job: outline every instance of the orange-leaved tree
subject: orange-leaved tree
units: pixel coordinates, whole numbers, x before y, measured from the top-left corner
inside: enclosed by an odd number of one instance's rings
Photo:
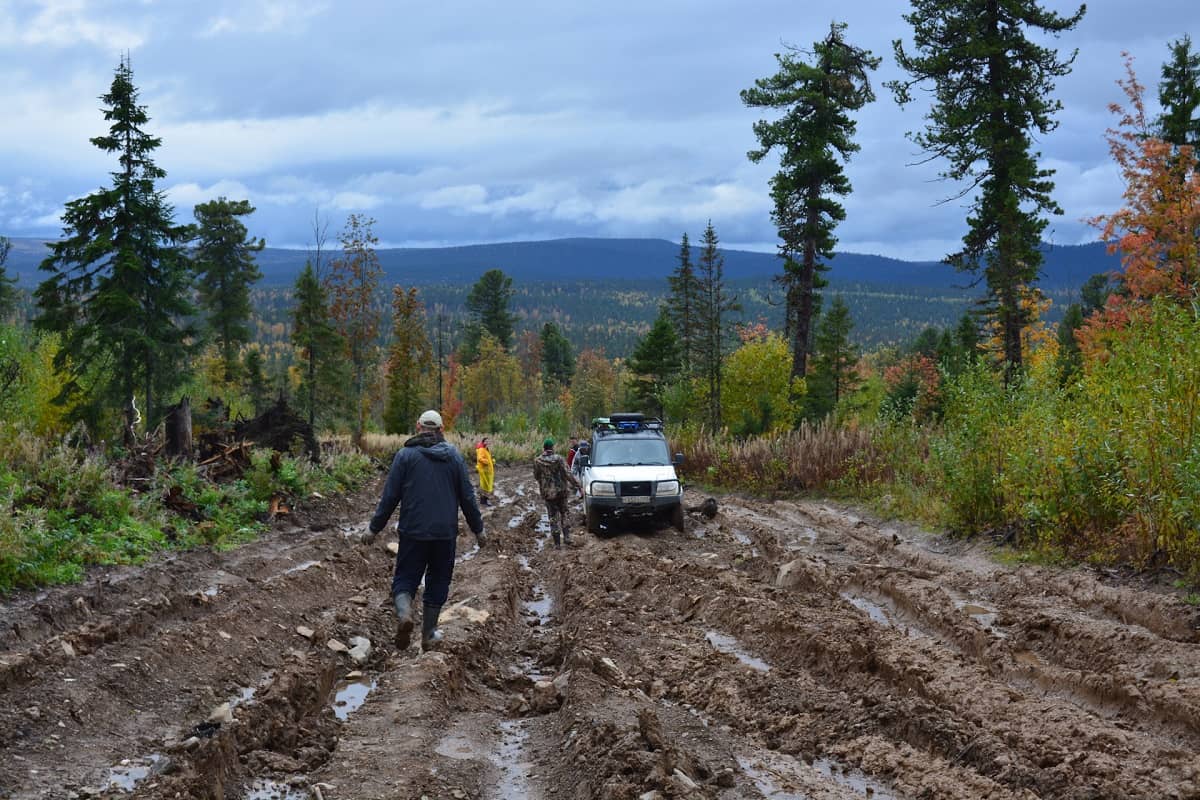
[[[1101,238],[1109,243],[1109,251],[1121,255],[1122,271],[1118,276],[1119,289],[1110,296],[1105,308],[1085,322],[1077,335],[1084,353],[1092,357],[1102,351],[1112,331],[1123,329],[1131,320],[1144,317],[1149,300],[1162,296],[1185,302],[1194,301],[1200,288],[1200,176],[1195,149],[1187,145],[1177,147],[1155,136],[1143,102],[1145,87],[1138,82],[1130,55],[1125,55],[1126,78],[1117,82],[1128,99],[1128,106],[1112,103],[1109,109],[1119,117],[1118,128],[1108,130],[1109,148],[1125,180],[1124,207],[1114,213],[1095,217],[1089,222],[1101,230]]]

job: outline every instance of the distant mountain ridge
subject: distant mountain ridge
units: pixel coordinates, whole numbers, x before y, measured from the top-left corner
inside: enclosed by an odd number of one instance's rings
[[[528,282],[665,280],[677,264],[679,244],[662,239],[570,238],[540,241],[485,244],[437,248],[401,248],[377,250],[387,284],[424,285],[451,282],[474,282],[486,269],[501,269],[517,283]],[[855,283],[928,288],[961,286],[973,279],[940,262],[903,260],[856,253],[837,253],[830,263],[829,279],[836,284]],[[1103,242],[1075,246],[1045,245],[1042,286],[1057,289],[1078,289],[1092,274],[1119,269],[1119,258],[1109,255]],[[265,286],[292,285],[308,257],[307,251],[266,248],[256,256]],[[731,281],[761,278],[779,273],[781,261],[775,254],[723,248],[726,278]],[[47,239],[13,238],[7,269],[25,287],[33,287],[41,278],[36,267],[45,256]],[[698,258],[699,248],[693,247],[693,263]]]

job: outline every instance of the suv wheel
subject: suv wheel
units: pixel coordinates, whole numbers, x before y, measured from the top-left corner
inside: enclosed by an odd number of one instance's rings
[[[671,524],[678,532],[685,533],[685,517],[682,502],[674,506],[670,516]]]
[[[586,521],[587,529],[590,533],[598,535],[601,533],[601,519],[599,511],[594,507],[588,509],[586,513]]]

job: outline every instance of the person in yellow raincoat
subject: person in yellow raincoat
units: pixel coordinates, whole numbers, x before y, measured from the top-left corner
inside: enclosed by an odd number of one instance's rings
[[[488,437],[483,437],[476,447],[476,467],[479,477],[480,505],[489,505],[489,499],[494,487],[494,462],[488,447]]]

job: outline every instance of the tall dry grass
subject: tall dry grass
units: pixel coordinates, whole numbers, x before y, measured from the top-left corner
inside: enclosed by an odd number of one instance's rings
[[[800,491],[825,490],[853,474],[862,479],[866,474],[882,468],[883,460],[880,455],[874,430],[866,427],[803,423],[800,428],[783,434],[742,440],[706,432],[680,434],[674,441],[677,450],[685,455],[682,471],[685,477],[707,483],[758,491]]]

